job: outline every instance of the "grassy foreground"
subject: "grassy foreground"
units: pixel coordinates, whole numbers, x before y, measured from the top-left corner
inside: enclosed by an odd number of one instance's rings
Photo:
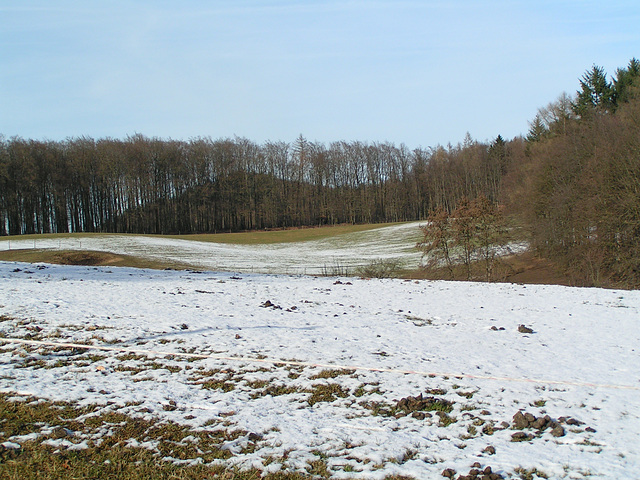
[[[331,477],[325,461],[321,459],[310,463],[307,469],[308,473],[298,472],[266,473],[257,468],[239,469],[223,462],[232,456],[228,450],[220,448],[221,442],[231,440],[245,432],[229,431],[194,431],[172,422],[162,423],[133,418],[114,412],[96,414],[97,407],[78,407],[66,402],[52,402],[32,397],[22,398],[0,393],[0,442],[15,436],[28,436],[29,440],[20,440],[20,447],[0,445],[0,479],[15,480],[35,478],[42,480],[90,479],[145,480],[167,479],[176,480],[206,479],[245,480],[302,480]],[[193,458],[194,453],[208,463],[188,462],[181,464],[162,458],[185,459]],[[76,433],[93,438],[78,444],[74,440]],[[143,443],[157,442],[155,452],[142,446]],[[387,476],[386,480],[407,480],[413,477]],[[275,462],[286,459],[270,459]]]

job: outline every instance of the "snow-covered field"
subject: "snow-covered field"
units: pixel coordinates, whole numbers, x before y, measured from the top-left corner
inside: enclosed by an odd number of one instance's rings
[[[303,468],[322,457],[335,477],[383,478],[390,473],[437,479],[446,467],[465,474],[476,461],[509,479],[518,468],[541,471],[549,478],[636,478],[640,464],[640,292],[560,287],[248,274],[163,271],[0,263],[0,392],[105,406],[103,411],[114,410],[149,419],[170,420],[199,429],[239,429],[246,433],[226,444],[236,463],[272,471]],[[83,343],[122,350],[100,351],[12,343],[9,339]],[[557,422],[548,428],[514,430],[513,417],[518,411]],[[81,448],[84,439],[78,431],[65,440],[69,448]],[[400,399],[422,396],[413,409]],[[520,324],[534,330],[530,334],[519,331]],[[6,440],[19,445],[21,437]]]
[[[30,240],[22,239],[0,240],[0,250],[17,249],[55,249],[88,250],[128,255],[165,261],[177,262],[197,268],[220,271],[297,274],[322,274],[334,271],[353,273],[359,268],[379,260],[392,260],[401,268],[415,269],[421,261],[421,254],[414,246],[421,239],[420,222],[412,222],[364,231],[339,235],[324,239],[301,242],[260,245],[241,245],[170,239],[158,236],[118,235],[75,237]]]

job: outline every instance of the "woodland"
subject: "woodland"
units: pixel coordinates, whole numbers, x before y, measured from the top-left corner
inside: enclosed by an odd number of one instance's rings
[[[505,140],[501,135],[490,141],[476,141],[468,134],[459,144],[413,149],[385,142],[336,141],[326,145],[300,136],[294,142],[272,141],[259,144],[245,138],[194,138],[187,141],[151,138],[138,134],[123,139],[82,137],[56,141],[0,137],[0,235],[89,232],[152,234],[212,233],[356,223],[374,223],[437,219],[451,222],[457,209],[475,201],[494,207],[524,231],[534,251],[571,272],[581,285],[640,287],[640,61],[634,58],[610,76],[598,65],[584,72],[575,95],[563,94],[537,112],[527,135]]]

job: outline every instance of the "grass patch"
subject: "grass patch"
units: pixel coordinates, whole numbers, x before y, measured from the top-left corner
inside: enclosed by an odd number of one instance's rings
[[[163,238],[173,238],[206,242],[245,245],[256,245],[301,242],[319,240],[345,234],[361,232],[394,225],[393,223],[387,224],[343,225],[297,228],[263,231],[257,231],[233,233],[199,234],[176,236],[163,236]]]
[[[336,377],[345,375],[347,376],[355,374],[355,370],[351,369],[326,369],[310,377],[311,380],[320,379],[336,378]]]
[[[225,463],[234,455],[223,446],[228,442],[242,440],[248,433],[240,430],[206,429],[193,430],[175,423],[133,418],[118,412],[100,410],[102,405],[79,407],[67,402],[52,402],[32,397],[20,397],[0,392],[0,443],[8,442],[17,443],[19,448],[0,447],[0,478],[11,480],[34,478],[46,480],[79,479],[170,480],[213,479],[246,480],[308,480],[318,478],[329,478],[331,474],[327,460],[321,456],[307,464],[306,471],[267,473],[257,468],[238,468]],[[282,456],[265,459],[264,466],[275,462],[285,464],[288,457],[286,451]],[[410,477],[387,476],[387,480]],[[254,448],[250,441],[248,448]]]
[[[335,384],[321,385],[314,385],[310,396],[307,401],[310,406],[314,405],[321,402],[333,402],[340,398],[345,398],[349,396],[349,391],[345,389],[340,385],[333,383]]]
[[[224,460],[231,457],[229,450],[222,448],[224,442],[233,441],[246,433],[241,431],[218,430],[214,431],[191,431],[187,428],[171,422],[161,423],[157,421],[131,418],[116,412],[98,413],[98,406],[77,407],[71,403],[46,401],[31,397],[13,397],[7,394],[0,394],[0,443],[8,441],[19,444],[20,448],[0,448],[0,478],[13,479],[37,478],[46,480],[71,478],[78,479],[191,479],[214,478],[259,479],[263,473],[256,469],[241,470],[224,465],[205,465],[217,460]],[[272,479],[307,479],[308,475],[289,474],[266,476]],[[167,460],[201,460],[183,466]],[[14,437],[30,435],[28,440]],[[148,447],[140,446],[145,441]]]

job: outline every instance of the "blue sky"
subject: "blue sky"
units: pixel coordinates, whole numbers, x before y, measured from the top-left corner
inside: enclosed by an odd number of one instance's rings
[[[293,141],[300,133],[309,139],[327,143],[339,140],[388,141],[414,148],[461,142],[468,131],[478,141],[524,134],[537,109],[556,99],[562,92],[575,93],[579,77],[595,63],[611,74],[640,54],[640,3],[636,1],[481,1],[352,1],[224,0],[218,1],[54,0],[0,0],[0,135],[57,140],[80,136],[124,138],[135,133],[154,137],[184,139],[201,136],[219,137],[242,136],[260,143],[269,140]]]

